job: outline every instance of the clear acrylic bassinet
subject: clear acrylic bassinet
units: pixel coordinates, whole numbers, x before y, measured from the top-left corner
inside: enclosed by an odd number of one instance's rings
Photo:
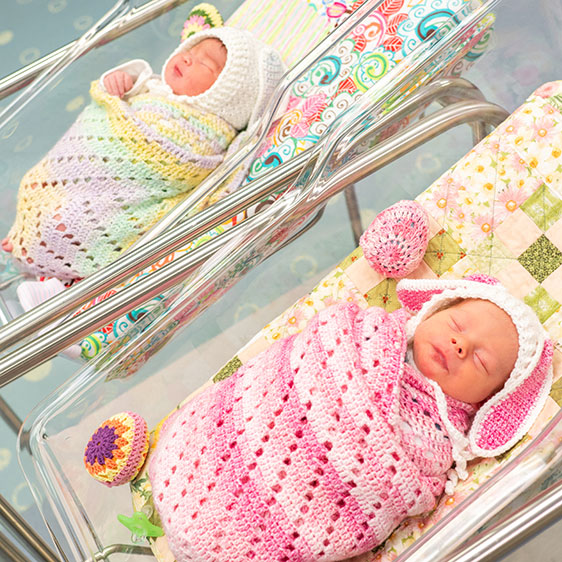
[[[249,270],[277,248],[300,219],[290,216],[294,199],[309,212],[314,206],[316,193],[339,180],[338,188],[361,175],[345,177],[345,158],[341,170],[333,168],[334,162],[328,159],[305,170],[286,198],[247,229],[238,233],[190,279],[175,287],[172,298],[111,350],[87,365],[48,398],[27,419],[20,437],[21,461],[46,522],[67,558],[80,560],[103,555],[110,559],[124,559],[117,551],[130,551],[129,558],[142,560],[147,546],[132,545],[129,532],[116,523],[115,513],[130,513],[130,494],[127,489],[107,490],[89,478],[80,462],[85,442],[100,420],[125,409],[141,411],[152,427],[179,401],[207,381],[262,326],[313,287],[320,277],[354,248],[352,236],[343,229],[313,229],[268,259],[267,266]],[[444,556],[472,534],[514,498],[526,499],[522,492],[531,485],[529,497],[536,495],[536,489],[547,485],[547,476],[555,481],[559,455],[558,415],[520,458],[506,466],[418,542],[408,554],[422,561],[434,556],[439,544]],[[376,195],[362,188],[360,195],[368,214],[383,208],[396,199],[416,196],[426,185],[410,183],[400,194],[396,190],[405,166],[400,159],[378,175]],[[444,53],[437,48],[412,61],[411,74],[399,75],[372,103],[382,115],[385,101],[395,97],[433,64],[438,64]],[[371,123],[365,116],[366,106],[351,112],[334,130],[329,148],[342,147],[342,141],[356,140]],[[471,144],[451,130],[421,157],[433,158],[450,142],[467,143],[447,164],[454,162]],[[333,218],[345,214],[340,196],[327,205],[323,222],[337,224]],[[349,159],[359,158],[368,148],[368,144],[348,153]],[[505,16],[503,4],[493,12],[499,23]],[[349,242],[343,248],[332,241],[349,235]],[[216,295],[224,293],[221,299],[199,316]],[[192,322],[179,331],[186,318]],[[229,292],[225,291],[248,272]],[[166,344],[166,352],[156,353]],[[307,197],[299,195],[308,188]]]

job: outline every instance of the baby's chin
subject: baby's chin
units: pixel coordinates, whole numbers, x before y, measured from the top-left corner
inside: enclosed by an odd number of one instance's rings
[[[172,92],[176,95],[182,95],[186,96],[193,97],[200,95],[208,91],[210,87],[200,88],[186,87],[182,86],[176,87],[171,86]]]

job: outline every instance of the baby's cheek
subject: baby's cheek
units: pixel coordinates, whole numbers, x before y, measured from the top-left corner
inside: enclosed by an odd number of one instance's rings
[[[413,344],[412,345],[412,354],[415,365],[418,367],[418,370],[421,370],[421,363],[423,363],[423,348],[418,341],[414,340]]]

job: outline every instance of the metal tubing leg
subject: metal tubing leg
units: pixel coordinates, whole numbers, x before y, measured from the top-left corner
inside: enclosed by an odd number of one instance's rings
[[[473,140],[473,144],[475,145],[482,141],[487,135],[487,130],[486,123],[482,122],[478,122],[471,124]]]
[[[0,519],[5,523],[8,528],[12,529],[17,536],[23,541],[36,556],[33,560],[44,562],[60,562],[58,558],[43,540],[14,509],[1,494],[0,496]],[[27,562],[24,557],[23,562]],[[18,560],[16,557],[14,560]]]
[[[8,538],[4,533],[0,532],[0,559],[15,562],[29,562],[21,553],[17,548]]]
[[[22,426],[22,422],[14,411],[4,399],[0,395],[0,416],[13,431],[17,434]]]
[[[352,232],[355,246],[359,246],[359,240],[364,230],[362,226],[357,196],[354,183],[352,184],[344,190],[344,195],[349,217],[351,222]]]

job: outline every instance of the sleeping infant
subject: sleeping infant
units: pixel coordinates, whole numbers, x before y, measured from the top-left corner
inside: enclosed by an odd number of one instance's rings
[[[92,101],[62,138],[36,166],[26,173],[20,185],[15,221],[1,247],[13,255],[28,273],[66,281],[80,279],[113,261],[156,222],[185,197],[214,169],[222,162],[227,148],[238,132],[256,122],[285,70],[278,54],[247,31],[224,27],[200,31],[185,39],[165,62],[161,75],[154,75],[148,63],[139,59],[128,62],[106,73],[91,85]]]
[[[403,308],[390,313],[376,306],[363,310],[351,303],[336,304],[318,313],[301,333],[279,340],[224,381],[211,386],[173,413],[164,423],[148,465],[153,497],[169,546],[177,560],[248,562],[281,560],[306,562],[343,560],[367,551],[382,543],[405,518],[432,510],[443,491],[451,492],[458,478],[466,478],[467,460],[498,455],[508,450],[526,433],[547,398],[552,378],[553,346],[533,311],[490,276],[477,275],[463,279],[402,279],[396,289]],[[426,214],[417,204],[401,202],[379,216],[360,241],[366,258],[377,271],[393,277],[406,274],[421,262],[428,235]]]

